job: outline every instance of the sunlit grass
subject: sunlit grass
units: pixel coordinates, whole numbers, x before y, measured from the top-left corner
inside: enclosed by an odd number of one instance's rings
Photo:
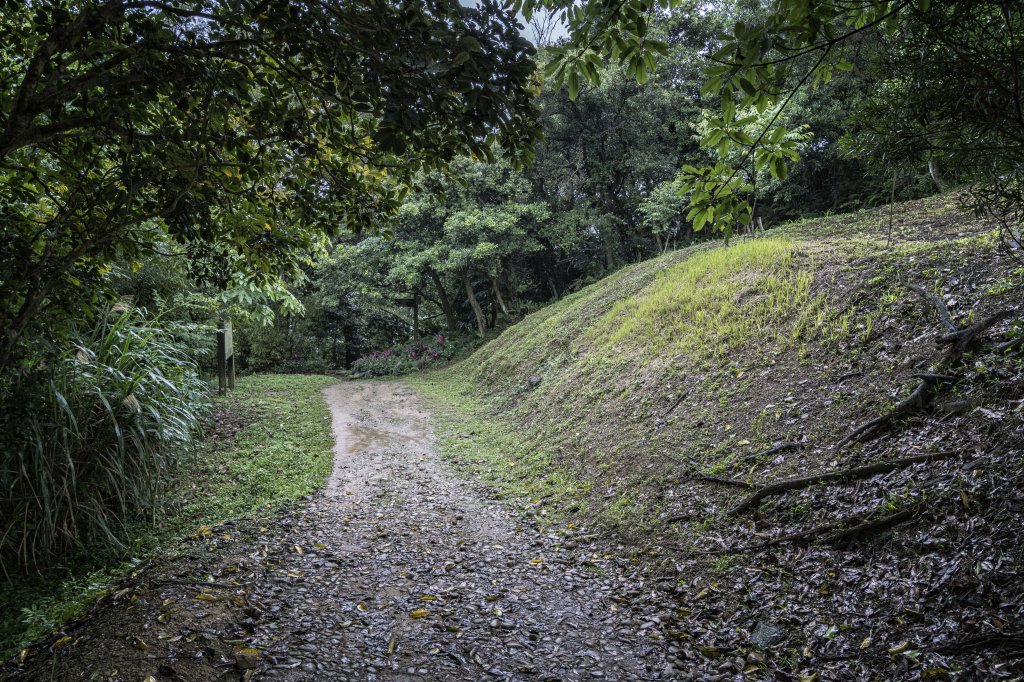
[[[643,356],[657,356],[667,353],[684,356],[695,362],[723,355],[749,343],[784,345],[797,330],[792,323],[803,320],[796,313],[804,311],[812,304],[813,263],[809,257],[799,258],[796,243],[787,240],[769,239],[743,242],[732,246],[701,251],[662,272],[640,296],[621,300],[595,325],[587,330],[586,337],[599,352],[608,352],[610,347],[626,349]]]

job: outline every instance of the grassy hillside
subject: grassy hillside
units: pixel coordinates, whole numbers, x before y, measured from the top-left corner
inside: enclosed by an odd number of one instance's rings
[[[983,609],[952,624],[942,610],[953,604],[967,614],[964,594],[987,590],[989,600],[1020,603],[1019,587],[1006,587],[1005,572],[1023,563],[1011,537],[1024,519],[1020,481],[1024,381],[1020,356],[1007,347],[1024,302],[1024,262],[1001,246],[996,228],[960,210],[955,197],[937,197],[887,209],[788,224],[762,237],[686,249],[623,270],[522,320],[458,366],[415,380],[442,414],[442,446],[456,462],[491,482],[507,499],[531,509],[543,520],[596,529],[646,557],[657,573],[678,575],[680,649],[705,662],[734,649],[761,624],[786,642],[785,667],[827,671],[836,656],[854,656],[870,669],[872,656],[921,675],[926,658],[938,676],[968,669],[979,656],[992,666],[1001,654],[997,645],[924,655],[914,636],[947,646],[1006,633],[1020,615],[992,605],[999,632],[978,624]],[[806,474],[847,471],[875,463],[899,465],[871,476],[859,469],[848,476],[772,495],[747,510],[729,511],[762,485]],[[738,613],[730,627],[709,630],[704,607]],[[772,610],[798,596],[806,616],[792,622]],[[866,589],[882,571],[920,582]],[[737,612],[737,600],[760,594],[788,594]],[[844,562],[862,564],[867,555],[884,567],[844,573]],[[853,440],[857,427],[894,412],[893,418]],[[905,590],[932,590],[927,605],[909,598]],[[985,322],[951,344],[939,337]]]

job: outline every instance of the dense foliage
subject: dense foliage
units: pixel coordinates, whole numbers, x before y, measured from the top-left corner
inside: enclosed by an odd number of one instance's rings
[[[0,566],[36,565],[58,553],[88,545],[120,543],[124,520],[156,511],[160,492],[170,470],[190,453],[209,406],[209,392],[195,364],[169,332],[146,320],[146,311],[117,306],[101,314],[93,328],[74,329],[68,347],[43,370],[22,376],[11,390],[20,400],[6,403],[0,417],[0,522]]]
[[[720,104],[702,132],[701,145],[717,154],[711,163],[683,168],[684,190],[689,193],[690,219],[729,235],[755,218],[756,185],[745,178],[767,169],[773,178],[785,180],[800,151],[786,140],[791,130],[779,117],[810,85],[827,83],[843,73],[868,73],[869,103],[861,95],[842,101],[864,127],[853,148],[862,154],[883,160],[896,183],[896,165],[927,161],[935,184],[946,187],[942,167],[953,167],[959,180],[969,181],[978,207],[1003,219],[1011,235],[1018,239],[1024,188],[1022,147],[1024,98],[1020,75],[1023,26],[1019,3],[1008,0],[855,0],[849,3],[782,0],[773,3],[745,2],[688,3],[683,0],[625,0],[613,4],[597,0],[520,0],[514,4],[529,17],[536,11],[554,12],[568,27],[569,38],[555,49],[546,73],[565,83],[574,99],[586,82],[599,83],[602,63],[619,63],[642,84],[656,70],[656,57],[670,50],[654,29],[659,12],[690,16],[716,13],[729,17],[721,37],[707,44],[702,93],[720,95]],[[774,113],[750,132],[751,110]]]
[[[94,301],[110,265],[164,255],[166,248],[187,258],[194,278],[222,285],[247,283],[261,285],[293,272],[340,230],[367,228],[397,207],[415,171],[444,166],[457,155],[491,158],[493,144],[514,160],[528,158],[537,133],[532,97],[532,46],[518,35],[513,16],[490,3],[471,10],[454,1],[430,3],[212,0],[5,3],[0,19],[0,218],[4,225],[0,251],[0,370],[33,360],[26,334],[54,335],[77,306]]]
[[[443,334],[437,334],[432,337],[399,345],[380,351],[374,351],[353,363],[352,371],[364,376],[386,376],[403,374],[440,365],[452,359],[458,346]]]

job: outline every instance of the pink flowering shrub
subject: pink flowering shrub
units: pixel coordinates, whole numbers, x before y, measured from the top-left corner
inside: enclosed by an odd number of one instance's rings
[[[432,337],[416,340],[381,351],[375,351],[358,359],[352,366],[352,370],[357,373],[372,376],[384,376],[404,374],[433,366],[450,360],[454,354],[456,347],[444,334],[437,334]]]

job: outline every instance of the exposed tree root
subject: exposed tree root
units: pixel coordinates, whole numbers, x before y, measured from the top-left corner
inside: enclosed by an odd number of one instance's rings
[[[884,529],[910,519],[915,515],[915,509],[907,507],[882,517],[866,519],[850,527],[829,534],[824,538],[828,542],[832,543],[861,536]]]
[[[758,506],[765,498],[793,490],[809,487],[821,482],[864,478],[900,469],[914,464],[945,459],[958,455],[960,451],[946,451],[913,456],[891,461],[879,462],[857,467],[785,479],[758,487],[752,494],[728,511],[728,515],[736,515]]]
[[[930,648],[929,650],[944,653],[958,653],[963,651],[996,646],[1001,648],[1011,646],[1024,646],[1024,632],[1018,631],[998,632],[966,638],[953,642]]]
[[[1014,315],[1016,311],[1010,310],[1003,310],[995,313],[975,324],[953,332],[940,336],[938,340],[940,344],[951,346],[944,360],[944,364],[947,368],[975,343],[980,335],[996,324]]]
[[[932,304],[945,327],[951,332],[955,332],[958,329],[952,320],[947,307],[941,297],[933,293],[926,290],[922,287],[909,283],[904,283],[905,287],[917,293],[926,301]]]
[[[774,455],[787,450],[804,448],[807,444],[800,442],[783,442],[769,449],[748,455],[744,459],[749,460],[753,460]]]
[[[746,480],[726,478],[700,473],[695,473],[691,475],[691,477],[698,480],[724,485],[746,488],[748,489],[754,486],[752,483]]]
[[[687,392],[683,391],[674,402],[658,419],[658,423],[664,424],[668,418],[688,396]]]
[[[940,384],[936,379],[923,379],[910,395],[894,407],[891,411],[857,427],[836,444],[838,448],[842,448],[850,444],[869,440],[889,427],[893,421],[924,409],[931,400],[935,387]]]
[[[996,313],[977,323],[959,330],[952,326],[953,330],[937,338],[940,345],[948,346],[947,350],[936,364],[936,370],[932,372],[915,374],[921,381],[910,395],[899,403],[887,413],[858,426],[837,444],[838,449],[851,444],[865,442],[879,435],[890,427],[894,421],[924,410],[931,402],[940,387],[954,383],[957,377],[945,372],[958,364],[965,352],[975,344],[983,333],[996,324],[1012,315],[1013,311],[1005,310]],[[940,299],[934,297],[942,319],[950,326],[948,311]],[[928,293],[919,288],[914,288],[929,297]],[[906,285],[912,289],[914,285]]]
[[[812,542],[819,539],[827,543],[833,543],[879,531],[912,518],[915,514],[915,509],[908,507],[884,516],[878,517],[859,515],[824,524],[793,533],[774,538],[764,542],[737,547],[716,549],[700,553],[707,554],[719,554],[757,551],[788,543],[805,542]]]

